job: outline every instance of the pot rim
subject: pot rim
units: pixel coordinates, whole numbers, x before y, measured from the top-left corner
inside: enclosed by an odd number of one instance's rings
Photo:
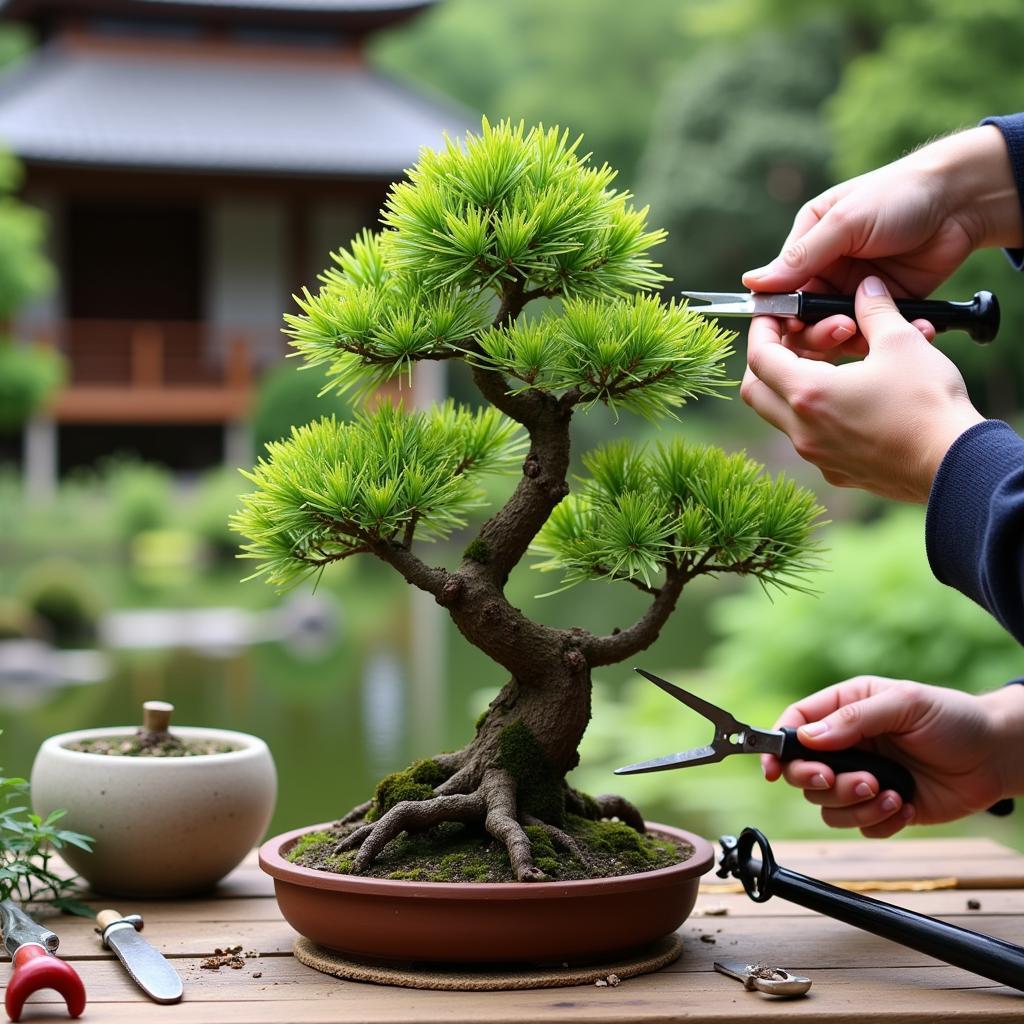
[[[121,725],[78,730],[54,735],[44,740],[36,757],[44,753],[74,762],[95,764],[99,758],[105,764],[130,764],[140,766],[155,766],[175,764],[182,767],[200,765],[207,766],[211,763],[233,763],[270,753],[265,741],[255,735],[224,729],[190,726],[174,726],[171,732],[183,739],[218,739],[236,745],[239,749],[224,752],[194,755],[186,757],[154,757],[116,756],[68,749],[66,744],[95,738],[133,736],[138,732],[138,725]],[[140,770],[152,770],[148,767]]]
[[[339,874],[295,865],[284,859],[283,852],[305,834],[330,827],[333,821],[294,829],[267,840],[259,848],[258,860],[260,868],[275,879],[275,884],[284,883],[333,892],[421,899],[433,897],[443,900],[509,900],[567,898],[591,895],[614,888],[619,893],[659,887],[669,880],[676,882],[703,875],[714,865],[716,853],[709,841],[691,832],[656,822],[645,822],[647,829],[690,844],[695,852],[686,861],[645,872],[591,879],[531,883],[421,882]]]

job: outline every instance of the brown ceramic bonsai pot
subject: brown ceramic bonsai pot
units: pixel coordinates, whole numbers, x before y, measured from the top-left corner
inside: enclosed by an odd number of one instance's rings
[[[265,842],[259,852],[260,867],[274,878],[276,897],[285,919],[302,935],[324,947],[361,958],[444,963],[576,963],[604,959],[648,945],[675,930],[688,916],[696,899],[700,877],[714,865],[714,851],[708,840],[679,829],[649,822],[649,830],[693,846],[693,856],[680,864],[647,872],[589,880],[530,883],[427,883],[336,874],[294,865],[284,858],[303,834],[329,827],[323,824],[287,832]]]

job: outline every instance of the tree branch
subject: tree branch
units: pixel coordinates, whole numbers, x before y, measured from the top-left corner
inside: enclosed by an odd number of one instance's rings
[[[674,572],[669,574],[667,580],[642,618],[628,629],[605,636],[590,636],[581,643],[581,651],[591,667],[617,663],[649,647],[657,638],[662,627],[673,611],[684,586],[690,577],[682,573]]]
[[[409,583],[437,597],[449,578],[449,573],[442,568],[428,566],[413,552],[395,540],[382,540],[370,542],[374,554],[397,570]]]

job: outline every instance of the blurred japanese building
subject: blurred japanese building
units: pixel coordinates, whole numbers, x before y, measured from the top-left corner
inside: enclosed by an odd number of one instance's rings
[[[47,211],[58,291],[22,312],[16,333],[58,346],[69,359],[70,379],[47,415],[35,418],[23,436],[25,473],[44,489],[61,471],[124,447],[181,469],[250,461],[244,420],[260,369],[280,360],[284,347],[279,325],[291,293],[314,281],[330,250],[346,243],[361,226],[374,223],[389,183],[414,162],[419,147],[466,128],[466,113],[411,91],[371,69],[363,55],[370,35],[422,12],[433,0],[0,0],[0,19],[27,22],[40,42],[30,57],[0,81],[0,143],[17,154],[26,169],[25,200]]]

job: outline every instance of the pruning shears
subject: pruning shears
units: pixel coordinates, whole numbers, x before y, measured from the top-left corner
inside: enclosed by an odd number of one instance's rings
[[[882,790],[892,790],[899,794],[905,803],[913,798],[915,787],[914,777],[904,766],[884,756],[856,748],[825,751],[806,747],[798,740],[796,729],[786,727],[776,730],[757,729],[735,718],[732,714],[689,692],[638,667],[638,673],[713,723],[715,730],[714,738],[709,745],[614,769],[620,775],[654,772],[714,763],[736,753],[773,754],[783,762],[804,759],[826,764],[836,772],[866,771],[874,776]]]
[[[709,292],[683,291],[682,296],[693,301],[710,303],[710,305],[690,305],[693,311],[707,316],[747,318],[762,315],[797,318],[806,324],[813,324],[840,313],[854,318],[855,304],[854,296],[813,293],[800,291],[791,293],[727,292]],[[990,291],[977,291],[971,299],[963,302],[919,299],[896,299],[896,306],[907,320],[926,319],[938,331],[963,330],[977,343],[986,344],[995,339],[1000,323],[1000,310],[997,298]]]

